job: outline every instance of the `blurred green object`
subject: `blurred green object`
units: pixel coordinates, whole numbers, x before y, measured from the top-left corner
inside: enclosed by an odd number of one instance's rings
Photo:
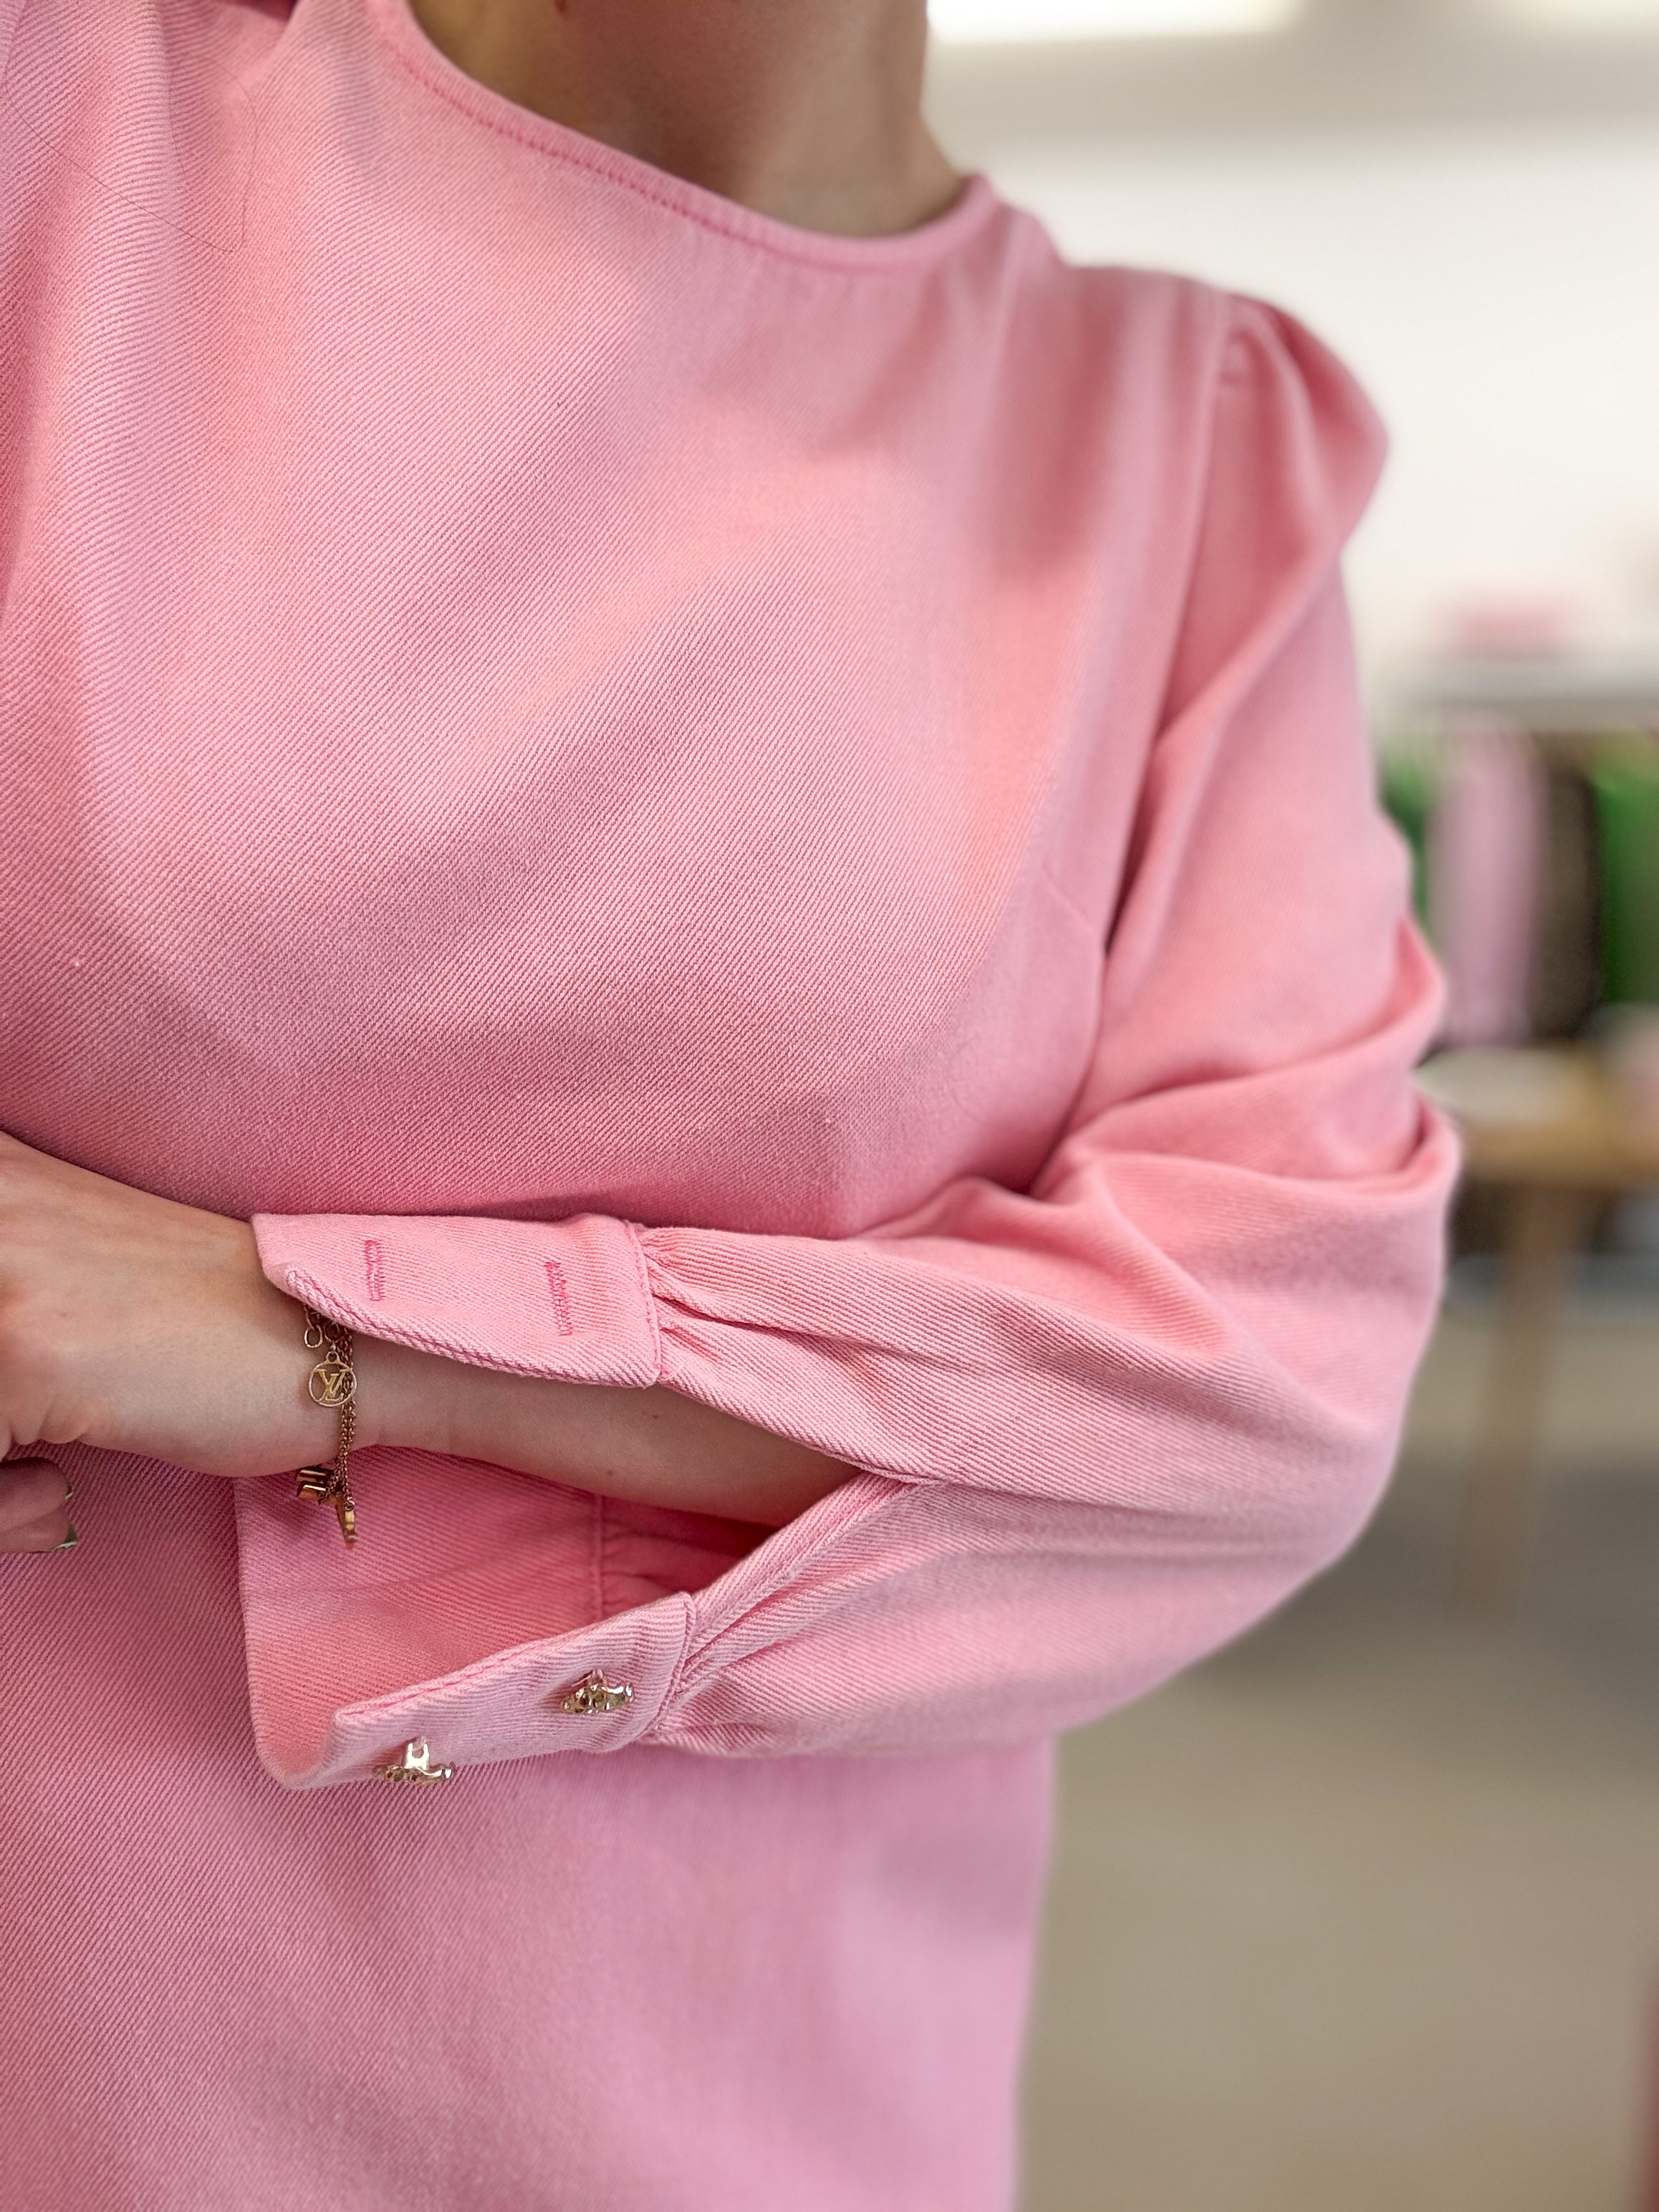
[[[1613,754],[1594,766],[1590,779],[1595,793],[1601,861],[1601,951],[1605,1000],[1613,1004],[1659,1004],[1659,748]]]
[[[1437,780],[1433,763],[1425,752],[1403,746],[1383,750],[1379,761],[1379,794],[1382,806],[1407,842],[1411,851],[1413,871],[1413,901],[1417,918],[1426,932],[1428,926],[1428,884],[1427,855],[1429,831],[1436,800]]]

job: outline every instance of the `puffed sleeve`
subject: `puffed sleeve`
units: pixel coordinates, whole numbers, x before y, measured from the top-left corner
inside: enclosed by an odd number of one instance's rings
[[[665,1385],[865,1471],[703,1589],[336,1714],[323,1743],[289,1759],[286,1779],[335,1780],[405,1732],[462,1758],[653,1741],[714,1754],[918,1753],[1006,1744],[1087,1722],[1146,1692],[1257,1621],[1354,1540],[1388,1480],[1411,1379],[1435,1313],[1455,1145],[1409,1079],[1439,1015],[1440,981],[1410,918],[1405,849],[1376,809],[1339,561],[1381,466],[1382,430],[1347,372],[1291,318],[1238,301],[1215,397],[1209,481],[1167,694],[1104,960],[1096,1057],[1067,1125],[1030,1188],[963,1177],[905,1218],[840,1240],[631,1224],[592,1215],[551,1224],[471,1219],[257,1217],[263,1265],[277,1285],[363,1330],[460,1359],[583,1382]],[[616,1712],[568,1713],[568,1685],[592,1668],[635,1692]]]

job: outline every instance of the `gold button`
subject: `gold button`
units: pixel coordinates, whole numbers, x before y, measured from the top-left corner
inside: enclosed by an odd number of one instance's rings
[[[444,1782],[453,1778],[457,1770],[453,1765],[431,1765],[428,1746],[425,1740],[414,1740],[405,1744],[398,1760],[375,1766],[372,1771],[375,1778],[389,1781],[410,1781],[424,1784]]]
[[[560,1708],[566,1712],[586,1715],[613,1711],[624,1708],[632,1702],[634,1692],[630,1685],[607,1683],[602,1672],[595,1669],[563,1697]]]

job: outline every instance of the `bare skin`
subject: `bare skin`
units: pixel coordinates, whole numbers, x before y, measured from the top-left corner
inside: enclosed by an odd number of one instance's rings
[[[433,44],[461,70],[507,99],[764,215],[805,228],[855,237],[909,230],[946,210],[963,183],[927,131],[920,112],[926,37],[925,0],[410,0],[413,15]]]
[[[248,1224],[128,1188],[0,1135],[0,1447],[27,1453],[0,1468],[0,1552],[50,1552],[70,1528],[65,1478],[36,1447],[81,1443],[234,1477],[280,1473],[331,1454],[334,1419],[307,1397],[300,1308],[264,1279]],[[418,27],[453,64],[503,97],[773,219],[831,234],[877,237],[916,228],[947,210],[963,183],[925,129],[920,106],[926,32],[925,0],[410,0]],[[397,1443],[450,1453],[625,1498],[780,1526],[849,1478],[850,1467],[669,1391],[588,1388],[501,1374],[360,1340],[360,1448]]]

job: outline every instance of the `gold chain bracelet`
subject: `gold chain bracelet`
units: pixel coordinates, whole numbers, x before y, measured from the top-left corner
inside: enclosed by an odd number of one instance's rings
[[[355,1430],[356,1373],[353,1366],[354,1332],[306,1306],[305,1347],[323,1354],[311,1370],[307,1381],[308,1393],[315,1404],[337,1409],[338,1421],[334,1467],[305,1467],[296,1472],[296,1496],[333,1504],[345,1543],[355,1544],[356,1530],[356,1507],[349,1484],[349,1462]]]

